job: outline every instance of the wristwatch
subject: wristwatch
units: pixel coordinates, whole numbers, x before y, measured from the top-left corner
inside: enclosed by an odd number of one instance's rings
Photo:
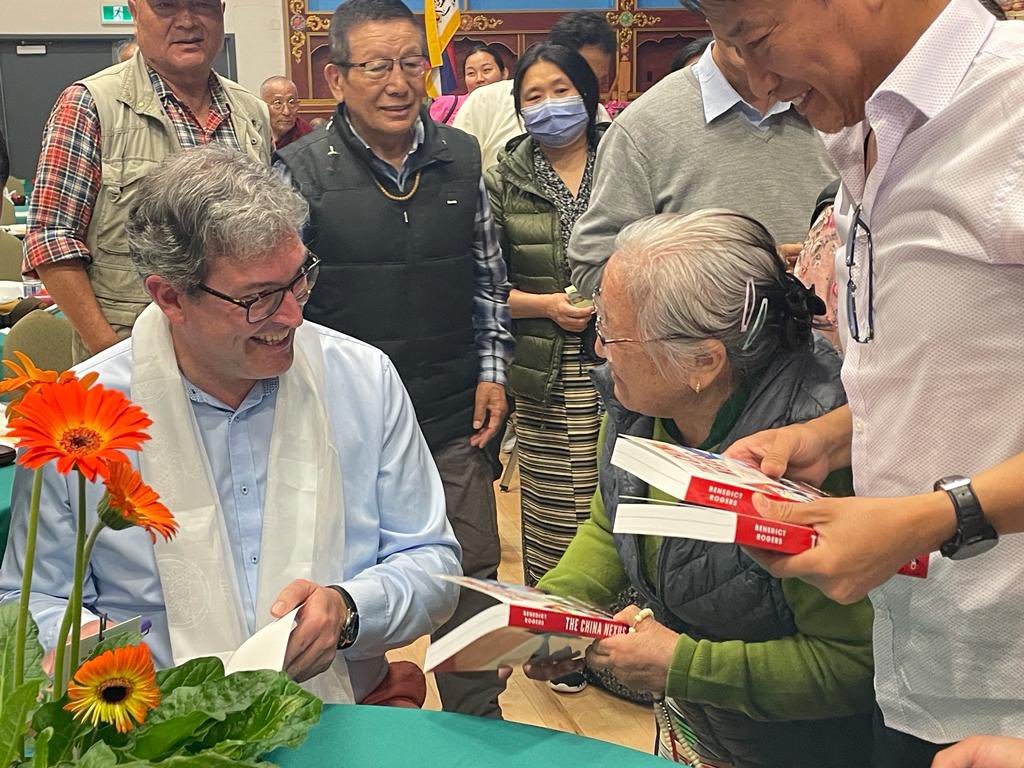
[[[342,597],[347,609],[345,619],[341,626],[339,638],[337,645],[337,650],[343,650],[352,646],[356,640],[359,628],[359,617],[358,610],[355,603],[347,591],[338,585],[327,585],[327,588],[334,590]]]
[[[951,498],[957,518],[957,529],[955,535],[940,546],[941,555],[954,560],[962,560],[979,555],[992,549],[998,543],[998,534],[985,517],[979,501],[971,485],[969,478],[960,476],[950,476],[939,479],[934,485],[934,490],[944,490]]]

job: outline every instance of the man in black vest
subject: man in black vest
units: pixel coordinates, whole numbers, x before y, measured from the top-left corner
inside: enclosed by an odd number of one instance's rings
[[[432,123],[422,106],[428,62],[423,30],[402,0],[348,0],[337,8],[331,22],[331,62],[325,68],[325,78],[340,106],[326,129],[302,138],[279,151],[279,161],[311,206],[307,245],[321,258],[320,289],[307,306],[305,317],[378,346],[390,356],[408,389],[444,485],[448,516],[463,550],[462,566],[467,576],[495,578],[500,557],[491,463],[482,449],[499,430],[506,414],[505,372],[514,350],[507,299],[509,287],[482,181],[477,140],[459,131]],[[438,687],[445,710],[500,718],[497,698],[504,686],[493,672],[438,675]],[[465,589],[456,613],[437,635],[462,623],[490,601]]]

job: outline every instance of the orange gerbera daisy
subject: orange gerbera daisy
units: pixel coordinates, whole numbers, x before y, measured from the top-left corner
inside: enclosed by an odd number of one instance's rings
[[[69,382],[77,379],[76,373],[69,371],[60,372],[38,368],[26,355],[19,351],[13,352],[21,364],[8,360],[2,361],[11,371],[13,376],[0,381],[0,394],[7,393],[16,393],[22,396],[39,384],[46,383]],[[80,381],[85,388],[90,387],[98,377],[98,373],[92,372],[83,377]]]
[[[145,721],[148,712],[160,703],[160,693],[149,648],[143,644],[113,649],[83,663],[76,672],[67,692],[69,701],[64,707],[78,719],[96,725],[100,722],[114,724],[119,733],[124,733]]]
[[[107,462],[101,471],[108,492],[99,506],[98,514],[107,527],[118,530],[133,526],[143,527],[155,542],[158,533],[166,540],[170,540],[178,530],[178,525],[169,510],[159,500],[158,494],[149,486],[143,482],[139,473],[127,462]]]
[[[19,440],[18,447],[24,449],[17,461],[33,470],[56,458],[58,472],[65,475],[73,469],[80,471],[88,480],[94,481],[105,460],[113,462],[128,460],[122,450],[139,450],[142,442],[150,438],[143,430],[152,423],[143,410],[132,403],[121,393],[101,386],[86,387],[80,380],[38,384],[22,398],[9,422],[8,436]]]

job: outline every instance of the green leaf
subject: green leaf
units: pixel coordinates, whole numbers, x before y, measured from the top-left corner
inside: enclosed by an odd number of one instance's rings
[[[152,724],[147,724],[139,728],[134,738],[134,742],[128,751],[132,756],[146,760],[163,758],[202,738],[215,721],[202,711],[188,713]]]
[[[74,756],[72,747],[83,732],[90,730],[89,726],[78,722],[72,717],[71,713],[63,709],[64,700],[57,702],[48,702],[41,705],[36,711],[32,719],[32,729],[39,734],[48,729],[52,731],[48,746],[50,765],[72,760]]]
[[[180,666],[157,672],[157,679],[162,695],[165,696],[175,689],[199,686],[212,680],[225,678],[223,662],[217,657],[201,657],[189,661]]]
[[[42,680],[37,678],[25,682],[0,701],[0,766],[7,766],[14,761],[22,737],[26,732],[30,714],[36,704]]]
[[[141,644],[143,641],[142,635],[137,631],[131,630],[125,630],[119,631],[116,626],[111,628],[104,634],[104,638],[93,648],[88,657],[90,659],[94,658],[107,651],[119,648]]]
[[[106,744],[102,742],[98,742],[92,746],[76,764],[78,768],[110,768],[117,764],[117,758],[113,750]]]
[[[303,742],[310,728],[319,721],[323,702],[291,682],[295,692],[284,695],[270,692],[245,711],[228,717],[225,721],[214,726],[206,736],[205,743],[219,753],[242,759],[254,759],[281,746],[296,747]]]
[[[204,752],[194,755],[185,755],[172,757],[158,763],[153,763],[146,761],[133,761],[120,764],[117,768],[150,768],[155,765],[161,768],[274,768],[272,764],[264,762],[255,762],[235,759],[211,752]]]
[[[4,700],[14,688],[14,682],[16,631],[19,606],[17,602],[0,604],[0,703]],[[24,680],[36,679],[43,680],[47,677],[42,669],[43,650],[39,643],[37,627],[30,614],[27,624],[25,643],[25,669]]]
[[[49,764],[48,758],[49,752],[49,743],[54,733],[53,728],[48,728],[36,734],[33,747],[33,759],[32,764],[33,768],[48,768]]]
[[[217,722],[222,721],[230,714],[246,710],[259,698],[269,692],[283,692],[284,688],[278,681],[279,676],[287,678],[281,673],[270,671],[243,672],[229,677],[209,677],[199,685],[176,688],[165,695],[159,706],[152,711],[145,724],[136,731],[134,745],[130,751],[133,756],[150,760],[161,760],[173,755],[189,744],[204,743],[206,732]],[[194,680],[205,674],[216,674],[213,665],[197,665],[183,675],[183,679]]]

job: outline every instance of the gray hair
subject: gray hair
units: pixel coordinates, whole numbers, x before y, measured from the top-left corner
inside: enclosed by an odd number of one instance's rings
[[[296,234],[307,218],[308,207],[305,201],[271,169],[254,161],[241,152],[216,144],[210,144],[172,155],[139,183],[138,193],[130,211],[127,227],[128,247],[134,266],[143,278],[153,275],[164,277],[179,290],[191,293],[205,278],[212,260],[223,257],[241,261],[265,255],[280,244],[290,234]]]
[[[402,0],[345,0],[336,9],[332,17],[330,28],[330,61],[336,65],[349,63],[351,54],[349,37],[352,30],[363,23],[378,21],[404,20],[420,30],[423,43],[423,52],[426,56],[426,42],[425,33],[421,24]]]
[[[653,360],[662,370],[673,369],[684,377],[693,371],[695,359],[702,351],[702,340],[718,339],[724,346],[732,368],[740,376],[763,369],[782,349],[810,343],[811,336],[809,315],[793,312],[792,305],[808,299],[786,274],[773,237],[762,224],[744,215],[721,209],[708,209],[687,215],[662,214],[643,219],[622,229],[615,242],[616,257],[623,275],[625,288],[637,313],[637,330],[641,338],[657,338],[681,334],[685,339],[650,343]],[[764,326],[752,333],[742,329],[750,282],[754,287],[754,299],[750,308],[755,317],[764,299],[768,299]]]

